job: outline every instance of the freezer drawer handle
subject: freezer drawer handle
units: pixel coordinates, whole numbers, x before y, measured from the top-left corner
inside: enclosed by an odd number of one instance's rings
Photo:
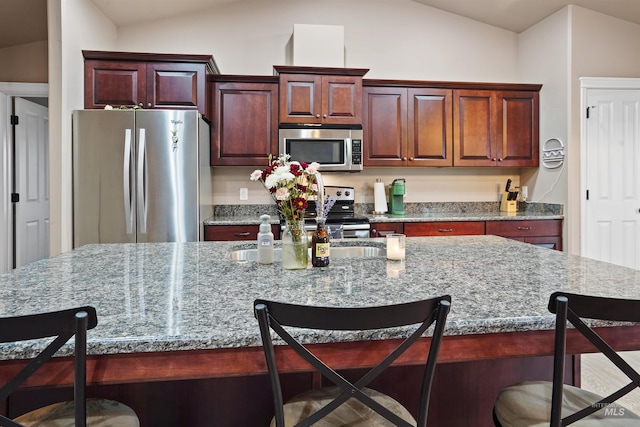
[[[140,128],[139,133],[138,158],[137,163],[137,173],[138,215],[141,234],[147,234],[147,209],[148,205],[147,200],[147,184],[145,162],[146,164],[146,133],[144,128]]]
[[[528,231],[532,229],[532,227],[530,226],[522,227],[524,226],[518,226],[517,229],[523,231]]]
[[[131,129],[125,129],[124,161],[123,159],[123,181],[124,199],[125,221],[126,234],[132,234],[133,230],[133,223],[134,219],[131,195],[131,185],[130,181],[132,148],[131,143]]]

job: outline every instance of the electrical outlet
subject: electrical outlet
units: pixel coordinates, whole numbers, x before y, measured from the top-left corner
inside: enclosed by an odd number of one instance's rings
[[[248,188],[240,188],[240,200],[248,200]]]

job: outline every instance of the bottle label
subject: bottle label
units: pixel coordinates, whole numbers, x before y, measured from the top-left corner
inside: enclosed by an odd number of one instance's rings
[[[330,243],[317,243],[316,246],[316,257],[319,258],[324,258],[329,257],[330,247]]]
[[[269,239],[263,239],[259,241],[259,245],[265,247],[273,246],[272,245],[272,241]]]

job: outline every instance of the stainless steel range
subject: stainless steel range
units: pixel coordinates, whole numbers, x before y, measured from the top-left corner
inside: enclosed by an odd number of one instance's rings
[[[329,196],[336,201],[327,215],[326,226],[332,238],[369,238],[369,234],[370,226],[368,218],[355,214],[355,195],[353,187],[348,187],[324,186],[325,199]],[[309,204],[305,217],[305,230],[310,233],[316,230],[317,226],[316,219],[316,202],[312,200]]]

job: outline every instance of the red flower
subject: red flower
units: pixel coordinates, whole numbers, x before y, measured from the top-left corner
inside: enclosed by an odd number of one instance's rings
[[[299,162],[301,166],[303,169],[307,169],[308,167],[308,163],[300,161],[301,162]]]
[[[307,206],[308,206],[307,201],[306,199],[302,197],[298,197],[293,201],[293,205],[296,210],[306,210]]]
[[[302,171],[301,166],[295,163],[291,163],[289,168],[291,173],[295,176],[299,176],[302,175]]]

